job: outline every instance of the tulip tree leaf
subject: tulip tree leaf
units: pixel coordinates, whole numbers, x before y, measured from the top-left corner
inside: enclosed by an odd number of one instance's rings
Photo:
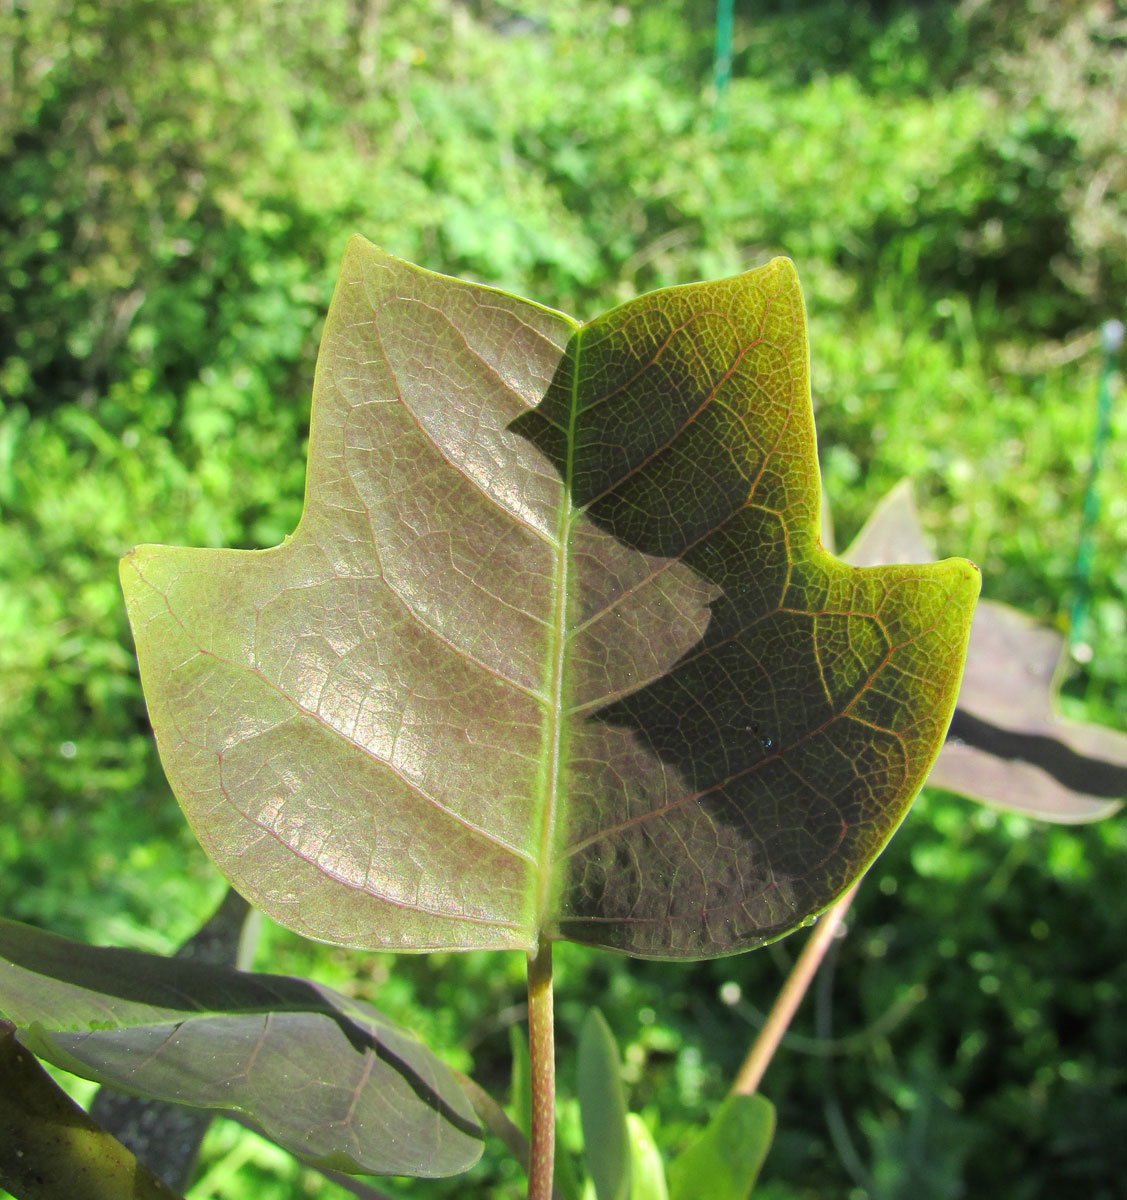
[[[970,635],[966,669],[948,736],[927,782],[990,805],[1056,823],[1081,823],[1101,819],[1118,810],[1127,796],[1127,735],[1096,724],[1065,720],[1056,710],[1056,698],[1065,658],[1065,640],[1060,634],[1011,606],[983,599],[977,606]],[[859,566],[931,559],[932,551],[919,522],[910,483],[905,480],[892,489],[876,508],[842,559]]]
[[[172,1102],[127,1095],[112,1087],[100,1087],[89,1107],[90,1115],[100,1127],[117,1138],[176,1192],[185,1191],[191,1180],[202,1140],[214,1116],[213,1111],[193,1109]],[[229,888],[215,913],[176,951],[176,957],[225,967],[242,966],[251,959],[259,917],[238,893]]]
[[[737,952],[782,935],[831,903],[881,850],[928,772],[952,712],[979,575],[964,561],[857,571],[834,560],[818,544],[819,495],[803,298],[787,259],[731,279],[670,289],[631,301],[586,325],[499,291],[428,273],[353,239],[327,320],[314,391],[306,506],[296,533],[266,552],[140,547],[123,560],[122,577],[153,726],[171,784],[205,848],[228,877],[269,915],[311,937],[368,948],[533,948],[541,938],[570,938],[644,956],[690,958]]]
[[[139,1096],[204,1108],[239,1111],[273,1140],[314,1165],[349,1173],[451,1175],[468,1169],[480,1157],[483,1135],[469,1102],[447,1068],[417,1041],[368,1005],[303,979],[240,972],[204,962],[79,944],[13,921],[0,918],[0,1017],[13,1021],[30,1050],[63,1069]]]

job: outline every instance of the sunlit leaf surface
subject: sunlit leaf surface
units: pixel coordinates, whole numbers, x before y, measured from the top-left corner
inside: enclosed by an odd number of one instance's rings
[[[774,1137],[776,1121],[774,1106],[760,1093],[733,1095],[724,1100],[699,1138],[671,1163],[668,1171],[671,1200],[692,1200],[707,1196],[711,1200],[748,1200]]]
[[[1119,809],[1127,794],[1127,735],[1098,725],[1065,720],[1057,712],[1056,695],[1063,668],[1066,641],[1057,632],[1010,606],[984,599],[977,605],[970,637],[966,668],[948,738],[927,781],[985,803],[1057,823],[1078,823],[1102,819]],[[882,501],[842,558],[859,566],[930,559],[932,552],[919,522],[909,481],[902,481]]]
[[[793,265],[782,259],[740,277],[645,295],[585,325],[512,296],[419,270],[354,239],[327,320],[315,387],[306,507],[297,532],[280,547],[259,552],[140,547],[123,561],[122,575],[154,729],[169,778],[202,843],[231,881],[275,918],[311,936],[358,946],[533,948],[541,936],[570,938],[644,955],[688,958],[735,952],[784,934],[828,905],[881,849],[928,772],[952,711],[979,576],[965,561],[856,571],[833,560],[818,545],[819,500],[804,311]]]
[[[463,1172],[480,1157],[483,1136],[469,1103],[449,1071],[426,1048],[367,1005],[302,979],[244,973],[206,963],[76,943],[0,918],[0,1015],[15,1023],[29,1049],[66,1070],[140,1096],[241,1113],[284,1148],[317,1165],[346,1172],[438,1176]]]

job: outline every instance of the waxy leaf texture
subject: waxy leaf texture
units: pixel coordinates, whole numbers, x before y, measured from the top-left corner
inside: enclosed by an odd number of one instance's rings
[[[646,956],[692,958],[738,952],[783,935],[829,905],[880,851],[928,773],[952,713],[979,579],[966,561],[860,570],[835,561],[818,544],[819,491],[803,303],[793,265],[783,258],[739,277],[644,295],[586,324],[493,289],[435,275],[395,259],[358,238],[350,244],[325,328],[314,392],[306,505],[296,533],[266,552],[140,547],[122,561],[122,577],[153,726],[171,785],[205,848],[236,887],[276,919],[312,937],[368,948],[534,948],[541,938],[568,938]]]
[[[484,1135],[462,1090],[449,1070],[421,1044],[368,1005],[302,979],[247,973],[202,962],[79,944],[16,922],[0,919],[0,1015],[20,1027],[20,1038],[33,1052],[66,1070],[142,1097],[246,1114],[249,1121],[289,1151],[320,1166],[350,1173],[449,1175],[467,1170],[480,1156]]]

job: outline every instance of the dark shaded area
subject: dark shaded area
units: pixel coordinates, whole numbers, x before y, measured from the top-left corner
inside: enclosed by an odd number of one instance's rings
[[[1114,763],[1080,754],[1060,740],[1045,735],[1015,732],[983,720],[961,709],[956,709],[947,736],[1004,759],[1024,761],[1046,772],[1063,785],[1081,793],[1112,799],[1127,797],[1127,768]]]
[[[582,516],[616,541],[655,559],[683,564],[714,586],[707,629],[661,677],[596,710],[584,722],[624,730],[665,767],[669,793],[653,795],[645,768],[613,763],[610,786],[577,755],[569,774],[571,858],[559,929],[565,936],[648,956],[697,957],[738,952],[780,936],[828,905],[895,828],[912,793],[913,749],[896,733],[903,710],[931,703],[896,669],[884,671],[891,647],[882,625],[864,610],[868,586],[857,572],[848,589],[814,555],[814,435],[797,343],[805,329],[793,271],[771,266],[764,274],[683,288],[630,302],[588,324],[573,337],[541,404],[509,426],[533,442],[558,470]],[[898,619],[906,621],[923,588],[904,582]],[[863,694],[863,722],[840,720],[843,710]],[[942,678],[950,664],[940,660],[929,665]],[[673,636],[658,624],[651,639]],[[624,614],[636,599],[621,598]]]

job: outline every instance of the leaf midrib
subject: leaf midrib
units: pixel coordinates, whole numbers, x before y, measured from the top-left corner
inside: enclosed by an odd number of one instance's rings
[[[557,530],[557,556],[554,593],[555,607],[552,625],[551,670],[548,691],[547,768],[537,860],[539,866],[534,931],[538,939],[549,922],[552,902],[553,852],[562,776],[565,672],[568,641],[570,531],[576,512],[572,500],[576,424],[578,413],[581,327],[575,331],[565,355],[571,352],[572,372],[568,427],[566,431],[566,452]]]

